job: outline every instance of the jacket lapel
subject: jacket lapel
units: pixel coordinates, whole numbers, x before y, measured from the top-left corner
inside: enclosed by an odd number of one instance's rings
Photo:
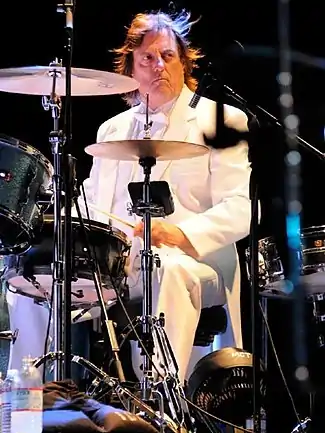
[[[99,193],[97,197],[97,206],[110,212],[112,208],[112,203],[114,195],[118,168],[123,163],[116,160],[102,159],[100,168],[101,174],[100,179],[102,184],[99,189]],[[111,126],[112,130],[105,136],[104,141],[119,141],[128,139],[131,133],[131,129],[133,122],[133,108],[124,113],[119,117],[116,118],[114,124]],[[131,181],[126,179],[126,185]],[[130,173],[130,179],[132,174]]]
[[[193,94],[185,85],[172,111],[170,118],[169,126],[164,136],[164,140],[178,141],[182,141],[186,140],[191,125],[190,121],[196,117],[196,113],[195,110],[189,107],[189,103]]]
[[[105,159],[102,159],[101,162],[100,171],[101,175],[99,177],[100,181],[100,185],[98,189],[98,193],[96,199],[97,207],[106,211],[109,212],[111,211],[113,196],[115,189],[116,177],[117,175],[118,161]],[[100,220],[106,217],[101,215]]]
[[[171,113],[169,121],[169,125],[164,135],[163,140],[168,141],[178,141],[185,142],[188,136],[191,126],[191,121],[196,118],[196,111],[189,107],[189,103],[193,94],[185,85]],[[170,159],[165,161],[159,161],[159,163],[155,169],[155,177],[158,181],[161,179],[172,162]]]

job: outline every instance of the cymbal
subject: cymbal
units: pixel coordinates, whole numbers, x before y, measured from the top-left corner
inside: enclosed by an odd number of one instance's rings
[[[158,160],[174,160],[191,158],[203,155],[209,151],[209,146],[178,141],[140,139],[138,140],[133,140],[111,141],[101,142],[90,145],[85,148],[86,153],[93,156],[108,159],[129,161],[138,160],[139,158],[152,157],[156,158]]]
[[[53,70],[57,71],[55,94],[61,97],[66,95],[66,71],[65,67],[43,66],[30,66],[28,67],[0,69],[0,91],[12,93],[35,95],[50,96],[52,91],[53,81]],[[139,86],[138,82],[130,77],[110,72],[89,69],[77,68],[71,68],[71,96],[96,96],[118,94],[125,93],[136,90]]]

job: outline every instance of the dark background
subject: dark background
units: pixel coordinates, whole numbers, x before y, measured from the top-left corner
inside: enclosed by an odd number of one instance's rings
[[[257,104],[281,120],[281,111],[278,103],[279,89],[276,75],[280,72],[277,51],[279,45],[278,20],[278,2],[269,0],[242,2],[238,0],[196,2],[188,0],[173,3],[178,11],[183,7],[191,10],[193,19],[202,18],[193,28],[191,38],[194,45],[201,47],[206,56],[216,67],[218,78],[233,89],[250,103],[252,108]],[[291,49],[319,59],[319,67],[313,66],[295,60],[291,63],[293,83],[294,112],[299,118],[299,136],[320,150],[324,152],[324,93],[325,59],[320,59],[324,50],[324,18],[321,1],[311,0],[307,2],[291,2],[289,29]],[[56,12],[56,1],[49,0],[45,2],[7,2],[1,5],[1,20],[0,31],[1,49],[0,68],[40,65],[46,66],[57,57],[64,59],[65,34],[64,30],[65,16]],[[110,2],[106,0],[77,0],[74,16],[73,66],[78,67],[112,71],[112,56],[110,50],[121,44],[124,38],[124,26],[128,25],[135,13],[158,8],[168,11],[169,1]],[[283,236],[283,216],[275,205],[274,197],[280,196],[283,185],[283,138],[271,128],[266,128],[258,137],[258,148],[253,154],[261,187],[262,219],[258,234],[260,238],[271,235]],[[40,96],[28,96],[0,93],[0,133],[15,137],[39,149],[47,158],[52,159],[48,136],[53,126],[50,113],[43,110]],[[88,174],[92,159],[82,149],[95,141],[97,129],[103,121],[126,108],[119,95],[102,97],[73,98],[72,153],[77,159],[77,175],[80,183]],[[323,209],[325,193],[323,189],[325,164],[301,146],[302,163],[301,170],[303,212],[302,217],[302,227],[325,224]],[[280,328],[282,336],[277,341],[284,363],[292,354],[292,333],[290,318],[284,306],[276,304],[270,317],[275,335]],[[251,349],[250,291],[244,272],[242,298],[245,347]],[[287,398],[276,396],[279,406],[279,413],[291,413]],[[244,271],[245,267],[243,252],[247,245],[247,239],[238,243]],[[235,48],[234,40],[239,41],[245,48],[244,52]],[[195,73],[199,79],[205,71],[203,61],[202,68]],[[293,375],[289,365],[288,376]]]

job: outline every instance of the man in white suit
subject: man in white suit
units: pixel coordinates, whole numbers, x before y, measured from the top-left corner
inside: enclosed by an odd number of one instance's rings
[[[226,304],[229,314],[228,330],[216,347],[227,346],[242,347],[240,307],[240,272],[235,243],[249,234],[250,216],[249,183],[251,170],[248,158],[248,143],[240,140],[236,145],[223,149],[210,149],[204,156],[168,161],[158,161],[152,169],[151,180],[164,180],[168,182],[175,205],[175,212],[166,218],[153,218],[151,235],[154,252],[159,254],[161,268],[155,268],[152,275],[153,289],[153,311],[157,316],[162,311],[166,318],[165,329],[178,363],[181,381],[185,378],[191,354],[194,338],[202,307]],[[131,23],[123,46],[116,50],[116,72],[131,76],[140,84],[138,90],[126,95],[125,100],[131,108],[104,122],[98,130],[97,142],[137,139],[144,137],[145,115],[147,109],[151,123],[150,134],[151,139],[159,139],[204,144],[204,134],[211,136],[215,135],[216,115],[216,102],[201,97],[195,109],[189,106],[197,83],[191,74],[200,53],[188,43],[187,36],[191,26],[189,14],[185,12],[174,18],[160,12],[148,14],[138,14]],[[138,217],[128,215],[128,205],[131,201],[127,186],[130,182],[143,181],[143,172],[138,162],[112,160],[95,156],[89,178],[84,183],[87,202],[104,211],[136,224],[134,231],[112,220],[112,224],[126,233],[132,242],[128,278],[131,297],[142,296],[142,283],[139,252],[143,235],[143,224]],[[236,107],[224,106],[224,124],[239,131],[247,131],[247,116]],[[89,215],[92,219],[107,223],[109,219],[100,212],[92,210]]]
[[[201,156],[169,161],[158,161],[152,169],[151,180],[164,180],[168,182],[173,197],[175,212],[164,219],[152,218],[152,242],[154,252],[159,254],[161,268],[155,268],[152,275],[153,314],[163,312],[166,318],[165,329],[179,366],[180,378],[183,382],[188,369],[195,333],[202,308],[214,305],[226,305],[228,312],[228,325],[226,333],[215,344],[214,348],[229,346],[242,347],[240,304],[240,271],[235,242],[245,237],[249,233],[250,217],[249,183],[251,170],[248,158],[248,143],[240,140],[236,145],[223,149],[211,149]],[[212,137],[216,131],[216,103],[202,97],[194,109],[189,106],[197,84],[191,73],[201,53],[189,44],[187,35],[191,27],[190,15],[185,12],[174,18],[162,13],[140,14],[135,17],[128,30],[124,45],[116,51],[116,72],[134,77],[140,84],[138,90],[126,95],[125,99],[130,108],[105,122],[98,129],[97,142],[143,138],[147,95],[149,95],[149,119],[152,123],[150,130],[150,138],[204,144],[204,134]],[[126,234],[132,243],[129,266],[127,272],[131,298],[142,297],[141,261],[138,253],[142,247],[143,224],[137,216],[130,216],[127,207],[131,200],[128,193],[127,183],[144,180],[142,169],[137,162],[123,161],[94,157],[90,174],[84,185],[88,204],[95,205],[90,211],[91,219],[115,226]],[[242,111],[230,106],[224,106],[224,118],[226,125],[239,131],[247,131],[247,117]],[[135,230],[108,218],[101,212],[96,212],[94,208],[117,215],[121,218],[136,224]],[[24,339],[16,347],[16,355],[29,353],[33,345],[32,338]],[[40,334],[33,328],[33,339],[43,348],[45,322],[43,326],[38,326]],[[18,327],[13,305],[11,319],[13,329]],[[79,201],[83,216],[87,216],[83,201],[81,197]],[[28,347],[22,348],[25,340]],[[25,308],[24,317],[28,314]]]

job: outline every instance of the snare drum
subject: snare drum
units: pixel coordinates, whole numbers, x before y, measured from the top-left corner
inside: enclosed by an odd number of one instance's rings
[[[13,138],[0,134],[0,254],[4,255],[9,254],[19,254],[25,252],[31,244],[35,228],[40,224],[42,213],[42,209],[37,203],[37,197],[40,191],[48,189],[51,181],[53,170],[51,163],[37,150],[29,145]]]
[[[270,236],[258,241],[258,266],[259,270],[258,281],[259,287],[263,290],[277,291],[282,292],[285,288],[285,281],[283,265],[274,239]],[[246,249],[246,257],[248,274],[250,275],[249,267],[250,261],[250,249]]]
[[[45,215],[42,227],[34,245],[22,255],[12,255],[5,257],[6,269],[3,277],[19,294],[33,298],[39,302],[51,297],[53,280],[52,276],[54,220],[52,216]],[[87,237],[91,248],[95,253],[101,276],[104,301],[107,302],[117,297],[114,288],[121,288],[125,274],[124,270],[126,261],[131,247],[126,235],[120,230],[95,221],[82,220],[87,231]],[[95,305],[98,300],[92,273],[92,268],[89,262],[86,247],[83,241],[84,237],[79,219],[72,217],[72,241],[73,273],[71,302],[73,306],[86,306]]]
[[[325,293],[325,226],[314,226],[301,230],[301,269],[300,267],[301,283],[305,286],[307,294],[318,293]],[[281,258],[273,237],[267,237],[258,241],[259,282],[259,286],[263,291],[272,292],[285,293],[285,276]],[[247,264],[250,260],[249,249],[246,249],[246,254]]]
[[[324,287],[324,289],[320,291],[325,293],[325,226],[313,226],[302,230],[301,235],[302,261],[302,268],[303,282],[308,286],[317,287],[319,288]]]

